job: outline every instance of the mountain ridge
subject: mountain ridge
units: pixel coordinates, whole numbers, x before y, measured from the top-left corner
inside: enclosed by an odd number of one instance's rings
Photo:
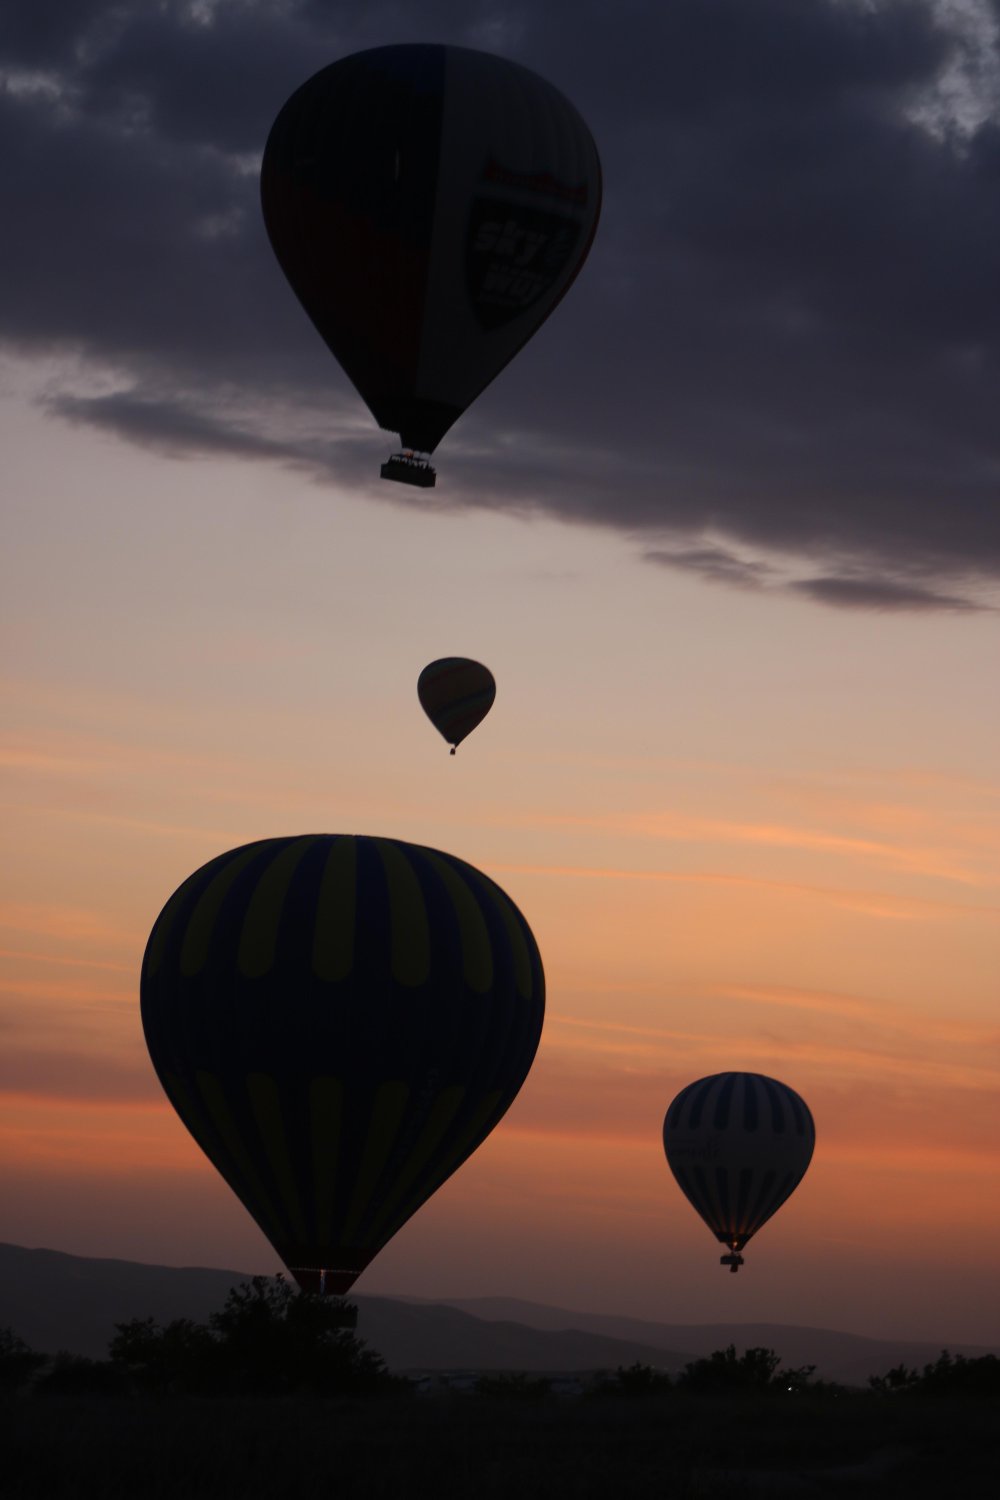
[[[901,1363],[917,1368],[935,1359],[943,1347],[968,1357],[1000,1352],[1000,1348],[950,1341],[887,1340],[833,1330],[772,1323],[668,1324],[624,1315],[588,1313],[507,1297],[441,1298],[351,1296],[359,1311],[358,1334],[396,1370],[512,1370],[557,1372],[610,1370],[639,1361],[677,1374],[685,1364],[726,1346],[774,1348],[787,1367],[814,1364],[819,1377],[856,1385]],[[0,1321],[38,1350],[104,1357],[116,1323],[147,1316],[162,1324],[180,1316],[202,1322],[221,1307],[231,1287],[250,1279],[249,1274],[206,1267],[165,1267],[120,1259],[76,1256],[59,1251],[0,1243]]]

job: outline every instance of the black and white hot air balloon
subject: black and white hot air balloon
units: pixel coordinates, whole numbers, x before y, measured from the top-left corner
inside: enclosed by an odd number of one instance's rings
[[[734,1274],[743,1262],[742,1248],[797,1188],[809,1165],[815,1144],[815,1127],[809,1108],[795,1090],[776,1080],[757,1073],[725,1072],[699,1079],[682,1089],[667,1110],[663,1126],[663,1144],[669,1166],[682,1191],[728,1253],[720,1259]]]

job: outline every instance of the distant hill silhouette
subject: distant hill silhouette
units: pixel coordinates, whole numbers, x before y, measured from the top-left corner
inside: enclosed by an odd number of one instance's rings
[[[432,1303],[421,1299],[357,1296],[359,1334],[394,1370],[593,1371],[641,1362],[676,1373],[687,1362],[733,1343],[740,1349],[757,1346],[773,1348],[788,1367],[815,1363],[819,1377],[856,1385],[901,1363],[913,1368],[934,1360],[943,1347],[971,1358],[1000,1350],[953,1341],[925,1342],[878,1340],[829,1330],[777,1324],[664,1324],[621,1316],[577,1312],[510,1298],[451,1299]],[[221,1307],[231,1287],[249,1279],[249,1273],[203,1268],[172,1268],[0,1244],[0,1326],[8,1325],[33,1348],[50,1353],[58,1351],[103,1358],[116,1323],[147,1316],[163,1323],[182,1316],[201,1322]]]
[[[513,1298],[487,1297],[447,1299],[444,1304],[485,1320],[499,1319],[541,1330],[574,1329],[624,1340],[639,1339],[659,1350],[686,1351],[682,1359],[702,1358],[732,1342],[740,1350],[750,1347],[771,1348],[781,1355],[783,1365],[793,1367],[815,1363],[818,1377],[847,1384],[865,1385],[869,1375],[882,1373],[900,1363],[919,1368],[937,1358],[943,1348],[970,1358],[1000,1353],[1000,1346],[966,1344],[956,1340],[920,1341],[877,1339],[829,1329],[774,1323],[667,1324],[618,1315],[572,1311]]]
[[[8,1325],[33,1348],[50,1353],[59,1351],[104,1358],[116,1323],[150,1316],[161,1324],[181,1316],[201,1322],[221,1307],[232,1286],[250,1279],[250,1273],[202,1268],[170,1268],[117,1260],[78,1257],[50,1250],[0,1244],[0,1326]],[[359,1310],[358,1335],[395,1370],[441,1369],[564,1371],[610,1369],[637,1361],[680,1370],[688,1355],[672,1355],[637,1338],[626,1339],[574,1330],[552,1333],[503,1321],[486,1321],[449,1306],[390,1298],[352,1297]]]

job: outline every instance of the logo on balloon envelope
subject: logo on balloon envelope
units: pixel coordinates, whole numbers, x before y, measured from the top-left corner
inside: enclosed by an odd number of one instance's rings
[[[709,1163],[715,1162],[719,1158],[720,1150],[718,1138],[714,1136],[705,1141],[689,1137],[671,1138],[670,1154],[673,1159],[689,1159]]]
[[[484,328],[493,329],[509,323],[547,295],[571,265],[580,235],[580,223],[567,215],[549,212],[518,203],[485,197],[472,200],[466,252],[466,279],[470,298],[478,321]]]

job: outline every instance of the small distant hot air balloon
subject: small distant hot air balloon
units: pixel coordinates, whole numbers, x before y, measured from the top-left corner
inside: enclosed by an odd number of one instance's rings
[[[188,1130],[257,1222],[302,1289],[342,1295],[393,1235],[489,1134],[514,1099],[532,1064],[544,1016],[544,978],[538,948],[521,913],[495,883],[459,858],[394,839],[317,835],[264,840],[222,854],[185,880],[159,914],[147,944],[141,976],[141,1011],[147,1046],[161,1084]]]
[[[756,1073],[726,1072],[700,1079],[684,1088],[669,1105],[663,1125],[663,1141],[667,1162],[683,1192],[718,1240],[730,1250],[719,1262],[735,1273],[743,1262],[741,1249],[793,1192],[809,1166],[816,1140],[812,1115],[802,1098],[784,1083]]]
[[[496,685],[492,673],[479,662],[461,657],[438,659],[425,667],[418,678],[417,690],[420,703],[426,714],[442,736],[452,746],[451,754],[455,754],[457,746],[488,714],[496,698]]]
[[[548,317],[574,280],[588,253],[600,212],[601,174],[596,144],[579,113],[556,88],[529,70],[502,57],[460,47],[411,44],[380,47],[345,57],[320,70],[289,98],[274,123],[265,148],[260,178],[265,226],[278,261],[305,310],[382,428],[399,433],[404,451],[382,466],[383,477],[423,486],[434,485],[435,470],[423,458]]]

